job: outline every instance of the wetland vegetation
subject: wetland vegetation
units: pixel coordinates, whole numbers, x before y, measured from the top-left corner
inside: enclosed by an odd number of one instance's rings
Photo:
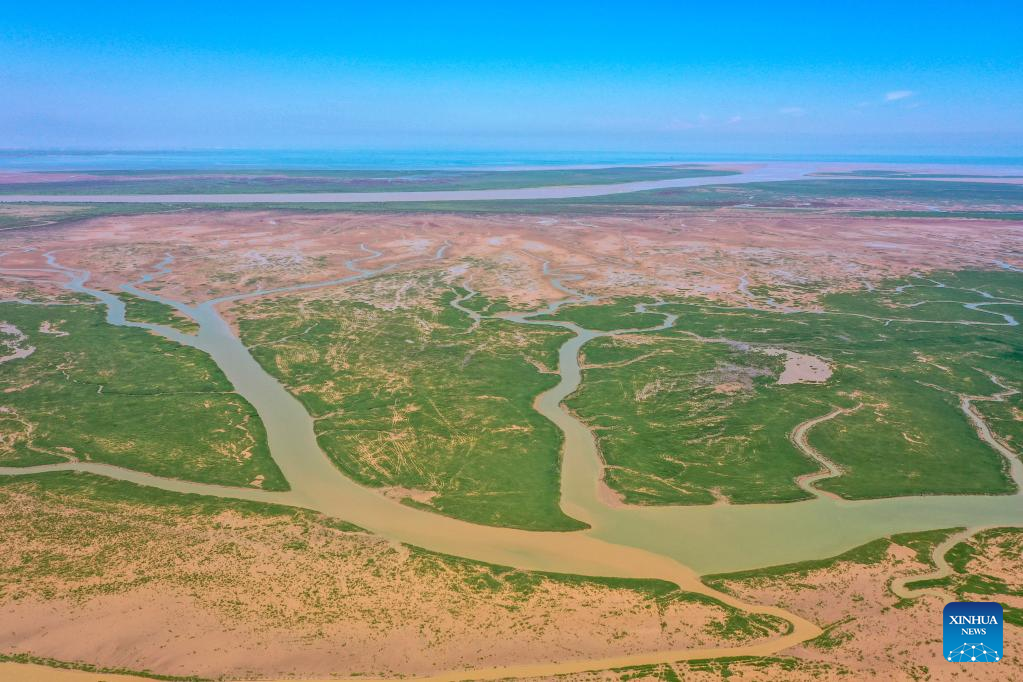
[[[584,379],[567,404],[593,429],[607,466],[606,482],[630,504],[708,504],[722,497],[737,503],[792,501],[810,496],[794,480],[820,468],[801,453],[789,435],[798,424],[840,406],[849,412],[815,426],[809,434],[810,443],[840,467],[842,475],[819,482],[817,487],[853,499],[922,494],[1004,494],[1015,490],[1003,458],[980,438],[960,406],[961,395],[990,396],[1022,380],[1020,359],[1023,349],[1017,327],[1006,325],[999,306],[971,310],[962,304],[998,302],[978,292],[1017,301],[1023,297],[1018,278],[1009,273],[939,273],[927,278],[888,283],[872,293],[826,295],[814,312],[789,312],[719,307],[692,300],[670,303],[651,309],[680,316],[671,330],[599,338],[584,346]],[[783,358],[763,353],[774,347],[823,357],[835,371],[826,383],[779,384]],[[998,400],[973,403],[1007,442],[1020,442],[1020,395],[1014,394]],[[565,306],[555,318],[586,322],[596,329],[614,328],[623,317],[621,304]],[[943,324],[963,320],[998,325]]]
[[[104,462],[155,474],[226,485],[261,486],[269,490],[287,490],[287,484],[269,453],[263,425],[250,404],[235,392],[219,368],[205,353],[167,340],[140,329],[108,325],[102,306],[4,303],[0,305],[0,319],[26,336],[20,345],[34,349],[28,356],[0,364],[5,399],[0,416],[3,426],[0,459],[3,465],[26,465],[73,460]]]
[[[1016,528],[994,528],[980,531],[967,540],[953,546],[945,556],[953,571],[951,575],[943,578],[907,582],[906,588],[919,589],[940,587],[953,593],[959,601],[994,601],[1002,603],[1006,624],[1023,627],[1023,609],[1019,601],[1023,594],[1023,578],[1012,568],[1018,568],[1020,556],[1023,552],[1023,530]]]
[[[199,327],[195,322],[180,313],[170,306],[160,302],[146,299],[127,292],[119,292],[118,297],[126,304],[125,316],[127,320],[167,326],[187,334],[193,334],[197,332]]]
[[[438,283],[435,276],[385,276],[351,288],[350,297],[275,298],[246,304],[237,309],[241,338],[264,368],[279,377],[314,416],[318,441],[329,457],[350,477],[370,486],[395,488],[394,494],[416,505],[475,522],[531,529],[568,530],[583,527],[559,508],[559,431],[531,407],[535,396],[557,383],[557,351],[570,334],[561,330],[518,325],[498,319],[484,319],[476,326],[468,315],[448,305],[460,292]],[[489,306],[483,298],[474,298],[476,305]]]
[[[631,504],[708,504],[721,499],[737,503],[797,501],[812,495],[795,481],[820,469],[791,439],[795,427],[839,407],[847,412],[813,427],[808,442],[838,465],[842,475],[817,482],[818,488],[852,499],[924,494],[1005,494],[1015,490],[1002,457],[979,438],[960,406],[961,395],[989,396],[1000,391],[1000,381],[1017,382],[1020,347],[1016,328],[1004,325],[997,306],[966,308],[963,304],[981,304],[1021,299],[1023,292],[1012,273],[962,273],[888,282],[871,293],[825,295],[819,311],[793,312],[719,307],[692,299],[654,304],[653,299],[625,298],[568,306],[534,320],[563,320],[601,331],[655,328],[669,312],[680,317],[670,330],[596,338],[583,347],[583,383],[567,405],[592,428],[606,464],[605,482]],[[355,300],[265,301],[244,306],[239,315],[243,338],[263,365],[283,379],[316,417],[319,442],[344,472],[369,485],[391,487],[410,504],[429,506],[458,518],[523,528],[568,529],[574,524],[557,509],[559,434],[530,408],[533,397],[553,385],[557,348],[569,335],[561,330],[485,317],[478,325],[448,304],[467,290],[439,291],[436,282],[375,284],[421,302],[414,306],[386,308]],[[778,383],[786,357],[768,353],[774,347],[819,356],[835,370],[826,383]],[[975,407],[1009,443],[1021,440],[1018,394],[1000,401],[977,401]],[[480,296],[466,302],[486,312],[491,305]]]
[[[838,407],[847,411],[812,428],[808,441],[837,465],[842,475],[817,482],[819,488],[853,500],[919,494],[1005,494],[1015,490],[1003,458],[979,437],[960,406],[961,396],[996,395],[1003,381],[1018,381],[1019,333],[990,304],[1022,299],[1023,292],[1012,273],[962,272],[885,283],[870,293],[825,295],[818,310],[799,312],[720,307],[690,299],[663,302],[631,297],[568,306],[533,320],[566,320],[594,330],[645,329],[661,325],[667,313],[679,315],[672,329],[596,338],[582,348],[583,384],[567,403],[592,428],[606,464],[605,482],[631,504],[685,504],[787,502],[812,497],[796,480],[820,469],[792,440],[793,429]],[[554,384],[557,348],[569,335],[561,329],[484,317],[478,324],[448,304],[469,290],[439,286],[434,279],[389,276],[354,291],[354,299],[268,300],[245,305],[239,312],[241,335],[259,361],[292,389],[316,418],[319,443],[344,472],[366,484],[394,489],[407,502],[469,520],[525,528],[567,529],[577,526],[557,509],[559,435],[530,407],[534,397]],[[827,382],[778,383],[787,361],[775,348],[821,357],[834,370]],[[999,401],[978,401],[973,405],[1009,443],[1020,440],[1018,393]],[[492,314],[492,303],[474,295],[464,305]],[[365,302],[398,295],[417,303],[400,305]]]

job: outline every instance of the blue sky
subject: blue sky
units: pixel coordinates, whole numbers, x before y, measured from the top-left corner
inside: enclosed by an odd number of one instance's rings
[[[657,151],[676,152],[856,152],[1023,155],[1023,2],[876,2],[577,3],[575,2],[147,3],[7,2],[0,23],[0,148],[410,148]]]

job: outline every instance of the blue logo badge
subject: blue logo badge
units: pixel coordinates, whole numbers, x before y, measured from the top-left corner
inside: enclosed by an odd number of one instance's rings
[[[943,609],[943,653],[945,660],[953,662],[997,662],[1003,658],[1003,607],[997,603],[975,602],[950,602]]]

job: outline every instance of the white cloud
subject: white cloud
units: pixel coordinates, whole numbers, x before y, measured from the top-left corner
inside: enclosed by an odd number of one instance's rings
[[[800,107],[784,107],[779,109],[779,113],[787,116],[800,117],[806,114],[805,108]]]
[[[734,115],[728,119],[728,123],[730,124],[734,124],[738,123],[742,121],[742,116],[740,115]]]
[[[896,90],[885,93],[884,100],[888,102],[902,100],[914,96],[916,93],[910,90]]]

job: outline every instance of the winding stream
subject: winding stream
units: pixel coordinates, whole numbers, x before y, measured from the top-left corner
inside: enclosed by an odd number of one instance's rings
[[[830,492],[821,490],[814,485],[821,481],[841,475],[842,471],[841,467],[814,448],[808,439],[809,431],[819,424],[843,415],[849,414],[861,408],[863,404],[859,404],[852,408],[836,408],[824,415],[804,421],[796,426],[790,434],[790,441],[803,453],[816,461],[821,467],[820,471],[802,475],[796,479],[796,483],[804,490],[816,496],[823,496],[838,499],[838,496]]]
[[[313,421],[301,403],[259,365],[216,309],[219,303],[272,293],[282,293],[356,281],[390,269],[364,269],[361,264],[381,255],[365,247],[366,256],[348,262],[355,274],[326,282],[271,289],[217,298],[191,306],[127,284],[124,288],[140,296],[172,306],[195,321],[200,329],[194,336],[164,326],[126,321],[124,303],[112,294],[87,287],[89,273],[61,266],[55,254],[47,254],[49,265],[67,278],[66,289],[94,297],[105,304],[110,324],[144,328],[208,353],[239,392],[254,406],[265,424],[270,451],[292,488],[286,493],[212,485],[160,477],[101,463],[72,462],[20,468],[0,468],[0,475],[19,475],[51,471],[84,471],[171,491],[283,504],[311,509],[354,523],[377,535],[438,552],[524,569],[597,576],[660,578],[750,612],[776,615],[794,624],[788,635],[735,647],[642,653],[599,660],[574,660],[470,671],[454,671],[431,679],[494,679],[513,676],[546,675],[720,656],[769,655],[821,633],[816,625],[782,609],[749,604],[706,587],[697,576],[829,556],[891,533],[966,526],[1020,525],[1023,521],[1023,496],[928,496],[851,502],[822,495],[804,503],[667,507],[609,507],[601,501],[602,463],[590,430],[561,406],[564,399],[578,388],[581,373],[578,359],[582,345],[599,336],[666,329],[676,322],[668,313],[662,324],[647,330],[591,331],[569,322],[530,319],[573,300],[593,300],[553,280],[569,298],[538,312],[501,315],[510,322],[561,327],[575,334],[559,350],[560,383],[537,397],[534,407],[565,433],[560,492],[565,512],[590,524],[592,529],[576,532],[536,532],[477,525],[407,506],[349,480],[328,460],[316,442]],[[993,435],[967,401],[964,406],[982,437]],[[1023,479],[1019,460],[1002,446],[1017,484]],[[456,299],[455,308],[468,311],[459,305],[474,294]],[[968,400],[999,399],[1005,394]],[[166,258],[158,268],[167,268],[171,261]]]
[[[941,589],[924,587],[918,588],[909,588],[908,583],[920,581],[941,579],[952,574],[953,570],[947,561],[946,555],[955,545],[966,541],[985,528],[972,528],[954,533],[933,548],[932,555],[932,560],[936,568],[925,573],[896,577],[892,582],[890,588],[892,592],[901,598],[910,599],[926,594],[930,594],[942,598],[947,598],[947,593]]]

